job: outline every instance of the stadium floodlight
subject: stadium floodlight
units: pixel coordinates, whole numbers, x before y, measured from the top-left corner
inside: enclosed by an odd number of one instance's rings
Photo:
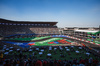
[[[30,25],[29,23],[28,25]]]
[[[17,24],[12,24],[15,25]]]
[[[16,24],[19,25],[21,24]]]
[[[1,23],[4,24],[6,23]]]
[[[5,24],[8,25],[8,23]]]
[[[28,24],[23,24],[26,25]]]
[[[23,25],[25,24],[20,24]]]
[[[13,25],[11,23],[8,25]]]

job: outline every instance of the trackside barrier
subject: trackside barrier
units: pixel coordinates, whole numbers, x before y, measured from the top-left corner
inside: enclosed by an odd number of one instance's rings
[[[89,41],[82,39],[77,38],[68,36],[67,37],[74,39],[79,40],[90,43],[98,45],[100,45],[100,44],[99,44]]]
[[[89,43],[91,42],[89,41],[88,41]]]
[[[83,38],[82,41],[84,41]]]
[[[85,47],[86,47],[82,42],[81,44]]]
[[[92,43],[93,45],[93,42],[89,42]]]
[[[94,41],[93,44],[95,44]]]

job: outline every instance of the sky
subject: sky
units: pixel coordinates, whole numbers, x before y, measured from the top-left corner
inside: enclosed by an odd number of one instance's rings
[[[0,18],[11,20],[18,21],[43,21],[54,22],[58,22],[57,25],[57,26],[62,28],[67,27],[99,27],[100,23],[100,0],[0,0]]]

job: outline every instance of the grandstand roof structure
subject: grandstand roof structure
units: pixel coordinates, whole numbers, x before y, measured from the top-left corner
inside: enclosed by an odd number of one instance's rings
[[[15,21],[3,19],[0,18],[0,23],[6,23],[19,24],[47,24],[52,25],[52,26],[57,24],[59,22],[47,22],[43,21],[45,22],[41,21],[32,21],[34,22],[30,21]]]
[[[93,30],[76,30],[74,31],[81,32],[89,32],[94,33],[99,31]]]
[[[100,33],[100,31],[96,30],[74,30],[77,32],[85,32],[89,34],[95,34],[93,35],[98,34]]]

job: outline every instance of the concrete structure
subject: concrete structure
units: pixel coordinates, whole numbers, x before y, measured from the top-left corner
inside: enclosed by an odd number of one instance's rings
[[[99,32],[99,28],[93,27],[64,27],[66,28],[61,28],[60,30],[60,34],[72,36],[80,38],[84,38],[83,37],[87,39],[88,38],[90,38],[87,36],[91,35],[89,36],[96,36],[96,38],[100,38],[100,33],[94,34],[97,32]],[[89,35],[89,33],[90,33],[90,34]]]

